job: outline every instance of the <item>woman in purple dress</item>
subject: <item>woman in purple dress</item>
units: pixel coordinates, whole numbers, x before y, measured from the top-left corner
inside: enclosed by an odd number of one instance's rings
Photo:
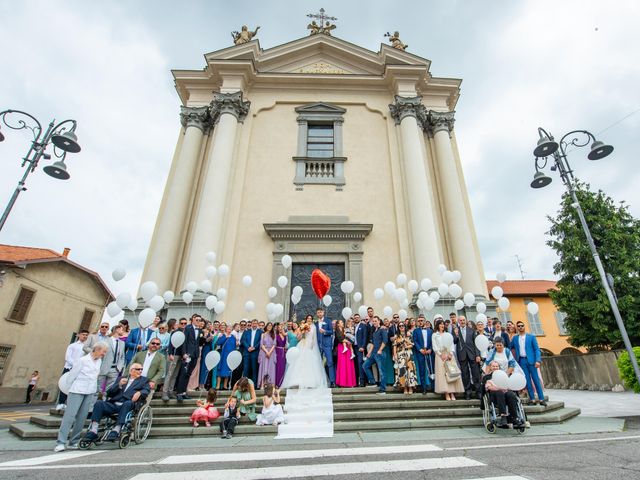
[[[275,350],[276,344],[274,326],[270,321],[265,327],[264,333],[261,338],[259,355],[258,360],[259,365],[258,378],[258,388],[262,388],[267,383],[273,383],[276,375],[276,357]]]
[[[286,363],[286,353],[285,349],[287,342],[287,336],[284,331],[284,324],[280,323],[276,323],[275,327],[276,335],[276,365],[275,384],[278,389],[282,382],[285,373]]]

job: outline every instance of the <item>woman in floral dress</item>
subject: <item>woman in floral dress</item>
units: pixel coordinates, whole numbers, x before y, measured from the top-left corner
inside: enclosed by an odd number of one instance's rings
[[[404,394],[412,395],[413,389],[417,385],[417,381],[415,371],[415,366],[413,358],[413,343],[410,337],[406,336],[406,326],[402,323],[398,323],[398,331],[393,342],[393,357],[396,369],[396,382],[393,387],[404,389]]]

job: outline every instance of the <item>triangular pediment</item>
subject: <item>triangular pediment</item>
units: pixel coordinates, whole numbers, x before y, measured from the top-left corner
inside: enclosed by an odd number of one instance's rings
[[[296,113],[328,113],[343,114],[347,111],[345,109],[334,105],[322,102],[316,102],[318,103],[309,104],[295,108]]]

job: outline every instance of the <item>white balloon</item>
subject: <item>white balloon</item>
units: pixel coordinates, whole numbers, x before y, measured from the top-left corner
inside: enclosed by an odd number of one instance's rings
[[[227,291],[226,289],[221,287],[217,290],[216,295],[217,296],[219,300],[225,300],[227,297]]]
[[[138,302],[137,299],[133,298],[132,298],[130,303],[127,306],[128,309],[132,311],[133,311],[137,310],[138,306]]]
[[[292,257],[289,255],[284,255],[281,260],[281,262],[284,268],[287,269],[292,266]]]
[[[421,291],[418,296],[418,299],[421,300],[423,304],[424,304],[429,297],[429,293],[425,291]]]
[[[413,294],[414,293],[418,291],[419,285],[417,281],[415,280],[410,280],[407,285],[409,292]]]
[[[447,270],[442,275],[442,279],[444,283],[448,284],[453,282],[453,274],[451,271]]]
[[[122,312],[122,308],[115,302],[117,301],[111,301],[107,306],[107,314],[112,318],[116,316]]]
[[[399,288],[395,290],[394,295],[395,300],[399,302],[407,298],[407,293],[405,289],[403,288]]]
[[[255,303],[252,301],[250,300],[245,303],[245,311],[250,312],[252,312],[255,308]]]
[[[355,292],[353,295],[353,300],[356,302],[360,302],[362,300],[362,296],[361,292]]]
[[[245,275],[242,280],[243,285],[246,287],[250,287],[252,283],[252,277],[248,275]]]
[[[396,280],[397,285],[401,285],[400,286],[404,285],[407,281],[407,275],[403,273],[401,273],[397,275]]]
[[[230,270],[229,266],[225,264],[221,264],[218,268],[218,275],[222,278],[227,277],[229,274]]]
[[[187,291],[182,294],[182,299],[185,304],[189,304],[192,302],[193,298],[193,294]]]
[[[214,312],[219,315],[223,313],[226,307],[224,302],[219,300],[214,306]]]
[[[218,299],[215,295],[211,295],[206,298],[205,303],[207,309],[209,310],[213,310],[215,306],[218,301]]]
[[[394,296],[393,295],[396,289],[396,285],[391,281],[387,281],[384,286],[384,289],[386,293],[390,296]]]
[[[210,351],[205,357],[205,365],[208,370],[211,370],[217,366],[220,361],[221,357],[220,358],[220,353],[216,351]]]
[[[282,304],[278,303],[277,305],[276,303],[274,310],[274,314],[278,317],[282,315],[284,311],[284,307]]]
[[[478,349],[482,353],[486,352],[489,346],[490,342],[488,338],[483,334],[479,334],[475,339],[475,345]]]
[[[140,294],[144,301],[147,301],[157,293],[158,289],[157,285],[152,281],[148,281],[143,283],[140,287]]]
[[[515,372],[508,378],[507,387],[510,390],[519,391],[525,388],[526,384],[526,379],[524,375],[518,372]]]
[[[206,260],[210,263],[214,263],[216,260],[216,253],[211,251],[206,254]]]
[[[286,360],[288,364],[292,364],[296,361],[300,354],[299,348],[294,346],[288,349],[286,355]]]
[[[291,295],[291,300],[294,305],[297,305],[300,301],[302,299],[294,294]]]
[[[353,313],[351,308],[349,307],[344,307],[342,310],[342,317],[343,317],[345,321],[352,317]]]
[[[406,320],[408,318],[408,314],[406,310],[404,309],[400,309],[398,312],[399,320],[402,321]]]
[[[507,278],[507,275],[504,273],[498,273],[496,276],[497,281],[501,283],[505,282]]]
[[[455,310],[460,311],[458,310],[463,310],[465,305],[463,300],[459,299],[457,301],[456,299],[454,306]]]
[[[192,294],[195,294],[198,288],[198,286],[197,282],[193,281],[189,281],[185,286],[185,289]]]
[[[374,299],[380,301],[378,300],[382,300],[384,296],[384,291],[380,288],[376,288],[374,291]]]
[[[427,291],[432,287],[432,283],[430,279],[428,278],[423,278],[420,283],[420,288],[425,291]]]
[[[344,292],[349,294],[352,293],[355,288],[355,285],[353,281],[349,280],[345,282],[346,284],[346,292]]]
[[[211,279],[216,276],[217,272],[217,270],[215,266],[211,265],[205,269],[205,274],[206,278]]]
[[[332,297],[329,295],[325,295],[322,300],[323,304],[327,307],[331,305],[332,301]]]
[[[499,286],[494,286],[491,291],[492,296],[497,300],[498,300],[502,297],[504,293],[503,289]]]
[[[437,270],[439,275],[442,276],[447,270],[447,269],[446,265],[442,264],[440,264]]]
[[[235,350],[234,349],[227,357],[227,364],[230,369],[232,371],[236,369],[240,364],[242,360],[242,355],[239,351]]]
[[[463,291],[459,284],[453,283],[449,285],[448,290],[449,295],[450,295],[455,298],[459,298],[462,294]]]
[[[491,379],[496,386],[501,389],[507,389],[508,387],[508,377],[507,373],[501,370],[496,370],[492,375]]]
[[[175,296],[174,292],[170,290],[167,290],[162,296],[166,303],[170,303],[174,300]]]
[[[361,305],[358,309],[358,314],[359,314],[361,318],[363,318],[367,317],[367,306],[365,305]]]
[[[479,313],[485,313],[487,308],[485,303],[483,302],[478,302],[476,306],[476,311]]]
[[[443,297],[447,295],[449,291],[448,284],[446,283],[440,283],[438,287],[438,293],[439,293],[441,297]]]
[[[276,318],[276,314],[274,313],[270,313],[272,314],[268,314],[267,317],[269,321],[274,321]]]
[[[156,312],[152,308],[144,308],[138,316],[138,321],[141,328],[147,328],[152,325],[154,318],[155,320]]]
[[[471,307],[475,302],[475,296],[473,293],[469,292],[468,292],[464,294],[463,300],[466,306]]]
[[[401,308],[406,309],[409,307],[409,300],[406,298],[399,302]]]
[[[71,387],[71,382],[69,382],[70,373],[72,373],[69,371],[65,373],[59,378],[58,384],[59,390],[66,395],[68,395]]]
[[[452,348],[454,340],[452,335],[448,332],[444,332],[441,336],[441,343],[445,348],[450,349]]]
[[[156,295],[155,295],[147,302],[149,307],[153,309],[156,313],[164,307],[165,302],[162,296]]]
[[[116,268],[112,273],[112,277],[115,281],[119,281],[123,279],[126,275],[126,270],[123,268]]]
[[[288,280],[286,276],[281,276],[277,279],[277,283],[279,287],[283,289],[287,286],[288,282]]]
[[[458,282],[459,282],[462,276],[461,272],[457,270],[455,270],[452,272],[453,278],[453,282],[457,283]]]
[[[273,315],[275,311],[275,305],[273,302],[269,302],[266,307],[266,311],[268,315]]]
[[[508,298],[503,296],[498,301],[498,305],[500,309],[504,311],[508,310],[509,306],[510,306],[510,302]]]
[[[440,296],[439,292],[435,291],[431,291],[429,295],[430,299],[433,300],[434,303],[440,300],[441,297]]]
[[[132,297],[130,293],[126,292],[122,292],[117,296],[115,301],[118,307],[122,309],[126,307],[131,303]]]
[[[178,331],[173,332],[170,338],[171,343],[174,348],[178,348],[183,344],[185,340],[185,336],[183,332],[178,330]]]
[[[482,313],[478,313],[476,316],[475,321],[478,322],[482,322],[485,326],[487,322],[487,318],[486,314]]]
[[[201,282],[200,287],[201,290],[206,293],[211,292],[212,288],[212,283],[210,280],[206,279]]]
[[[295,286],[293,289],[292,293],[298,297],[300,299],[303,293],[303,288],[300,286]]]
[[[536,315],[539,311],[539,307],[537,303],[533,302],[530,302],[527,306],[527,308],[528,312],[532,315]]]
[[[267,292],[270,299],[274,298],[277,294],[277,290],[275,286],[274,288],[273,286],[268,288]]]
[[[383,313],[384,317],[391,317],[393,312],[392,307],[388,306],[385,306],[383,309]]]
[[[417,308],[421,310],[424,309],[424,306],[422,301],[419,297],[416,302],[416,304]]]
[[[427,312],[428,311],[432,310],[435,306],[435,301],[431,298],[430,297],[423,301],[424,308]]]

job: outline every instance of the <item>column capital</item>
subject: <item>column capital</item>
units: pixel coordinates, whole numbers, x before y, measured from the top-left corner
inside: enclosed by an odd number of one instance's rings
[[[417,119],[418,123],[422,124],[426,118],[427,110],[421,102],[421,96],[411,97],[403,97],[395,94],[394,99],[394,103],[389,104],[389,108],[396,125],[400,124],[404,118],[411,116]]]
[[[430,110],[427,117],[427,121],[425,124],[425,129],[430,133],[434,135],[440,131],[447,131],[449,134],[453,129],[455,118],[455,111],[443,112],[439,112]]]
[[[208,106],[198,107],[194,107],[180,106],[180,119],[181,125],[185,128],[192,126],[200,129],[205,134],[207,133],[210,127],[210,112]]]
[[[215,124],[218,120],[222,114],[228,113],[234,116],[241,124],[247,116],[251,102],[243,100],[243,93],[239,91],[232,93],[214,93],[214,100],[210,103],[211,116]]]

